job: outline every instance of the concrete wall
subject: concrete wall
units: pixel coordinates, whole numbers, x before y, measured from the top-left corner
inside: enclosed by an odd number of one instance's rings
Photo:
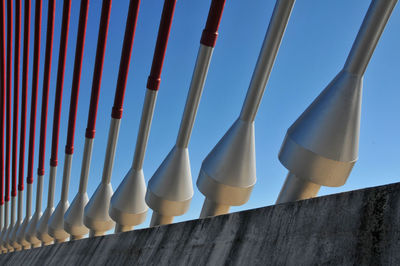
[[[189,221],[181,223],[95,238],[69,242],[31,250],[0,255],[0,265],[121,265],[125,264],[140,265],[304,265],[400,265],[400,183],[327,196],[299,202],[266,207],[207,219]]]

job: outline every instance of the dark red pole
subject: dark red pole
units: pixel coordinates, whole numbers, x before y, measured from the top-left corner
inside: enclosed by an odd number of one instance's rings
[[[39,158],[38,175],[43,176],[45,173],[44,163],[46,144],[46,131],[47,123],[48,101],[48,96],[50,83],[51,63],[52,54],[53,38],[54,28],[55,6],[55,0],[49,0],[48,11],[47,28],[46,39],[45,62],[44,72],[43,89],[42,101],[41,118],[40,136],[39,153]]]
[[[12,64],[12,39],[13,17],[13,10],[12,0],[8,0],[7,3],[7,63],[6,69],[7,81],[7,113],[6,130],[7,132],[6,141],[6,188],[5,201],[10,201],[10,162],[11,162],[10,158],[11,152],[10,154],[11,144],[11,106],[12,98],[11,94]]]
[[[6,79],[5,70],[6,66],[5,57],[5,0],[2,0],[0,6],[1,10],[0,11],[0,59],[0,81],[1,89],[0,102],[1,100],[0,106],[1,110],[0,119],[1,119],[0,124],[0,184],[0,205],[4,205],[4,132],[5,113],[6,107],[5,109],[6,87]]]
[[[59,138],[60,118],[61,112],[63,91],[63,87],[65,68],[65,63],[66,59],[70,18],[71,0],[64,0],[63,7],[63,13],[62,22],[60,43],[58,63],[58,67],[56,89],[55,101],[53,122],[52,143],[50,165],[55,167],[58,163],[58,148]]]
[[[94,71],[92,83],[90,105],[87,124],[86,132],[85,136],[90,139],[94,139],[95,135],[96,120],[97,114],[98,104],[101,84],[104,59],[106,47],[107,38],[109,21],[111,9],[112,0],[103,0],[102,10],[100,22],[100,26],[98,35],[98,39]]]
[[[205,28],[204,29],[202,34],[200,43],[207,46],[211,47],[215,47],[218,35],[218,30],[219,26],[222,16],[225,3],[225,0],[212,0]]]
[[[23,192],[24,186],[23,182],[24,176],[25,151],[26,126],[27,106],[28,79],[29,63],[29,50],[30,28],[30,16],[31,0],[25,0],[24,9],[24,43],[23,58],[22,81],[22,88],[21,111],[21,130],[20,141],[19,164],[19,175],[18,190]]]
[[[163,65],[166,50],[171,26],[175,8],[176,0],[166,0],[163,8],[161,20],[159,28],[157,40],[153,58],[151,70],[147,83],[147,88],[151,90],[158,90],[160,85],[161,77],[161,73]]]
[[[130,62],[133,43],[135,33],[136,23],[138,15],[139,10],[140,0],[131,0],[130,2],[127,21],[125,31],[123,45],[120,62],[119,71],[116,89],[114,100],[114,104],[112,110],[112,118],[118,119],[122,119],[123,108],[123,104],[125,91]]]
[[[79,94],[80,80],[85,40],[86,31],[87,19],[89,4],[89,0],[82,0],[81,5],[79,20],[75,59],[72,85],[70,105],[68,126],[67,143],[65,149],[65,154],[73,154],[74,148],[74,137],[76,118],[78,102]]]
[[[33,184],[33,166],[34,162],[35,140],[36,119],[37,107],[37,102],[38,86],[39,76],[40,54],[41,26],[42,8],[42,0],[35,0],[35,13],[34,46],[33,62],[32,81],[32,89],[31,102],[30,121],[29,136],[28,159],[28,165],[27,180],[27,184]]]
[[[21,0],[16,0],[15,13],[15,34],[14,57],[14,88],[13,121],[13,125],[12,162],[12,185],[11,196],[16,198],[17,192],[17,178],[18,156],[18,127],[19,105],[19,87],[20,83],[19,81],[20,73],[19,75],[20,65],[20,48],[21,26]]]

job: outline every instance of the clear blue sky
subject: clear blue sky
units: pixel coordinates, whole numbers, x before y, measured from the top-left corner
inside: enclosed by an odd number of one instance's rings
[[[342,67],[371,1],[359,0],[321,1],[299,0],[295,5],[256,119],[257,183],[248,204],[238,207],[232,207],[231,212],[274,204],[287,172],[278,160],[277,155],[287,129],[329,82]],[[249,1],[227,0],[212,61],[189,147],[193,179],[195,185],[202,161],[238,116],[266,31],[275,2],[257,0]],[[396,182],[400,180],[399,152],[400,148],[400,124],[398,120],[400,112],[400,34],[400,9],[397,5],[376,49],[365,75],[362,114],[359,158],[345,186],[337,188],[322,188],[319,195],[329,194]],[[171,148],[175,141],[197,53],[201,33],[207,17],[210,1],[190,1],[178,0],[163,70],[161,84],[144,164],[144,171],[147,182]],[[147,79],[150,69],[163,2],[159,0],[143,0],[140,8],[125,98],[124,110],[112,180],[114,190],[129,169],[133,155]],[[89,197],[100,182],[124,32],[129,1],[113,0],[110,24],[99,105],[96,135],[88,188]],[[92,0],[90,4],[75,137],[75,150],[69,194],[70,202],[78,190],[83,148],[101,8],[101,0]],[[56,205],[60,197],[69,104],[79,11],[79,1],[72,1],[71,18],[66,67],[60,134],[59,163],[56,188]],[[62,0],[57,0],[47,134],[46,167],[43,208],[46,207],[54,100],[62,11]],[[47,16],[47,1],[43,1],[43,9],[40,78],[38,104],[38,115],[40,115]],[[189,213],[174,219],[180,221],[198,218],[204,198],[196,188]],[[31,84],[33,43],[34,7],[32,2],[30,79]],[[34,189],[36,194],[37,145],[35,157]],[[152,213],[150,209],[147,221],[139,227],[147,227]],[[39,118],[35,144],[39,143]],[[28,99],[30,104],[31,90],[30,84]]]

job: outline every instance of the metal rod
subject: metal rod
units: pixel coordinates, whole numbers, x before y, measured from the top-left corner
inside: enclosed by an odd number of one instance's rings
[[[112,109],[110,127],[108,135],[108,139],[101,181],[95,192],[90,199],[84,211],[84,223],[90,230],[90,236],[96,236],[104,234],[104,232],[112,228],[114,224],[108,213],[110,200],[113,192],[110,182],[113,168],[119,132],[120,122],[123,111],[123,104],[130,61],[135,32],[139,9],[140,0],[130,0],[128,14],[126,22],[123,45],[121,54],[118,77],[113,105]]]
[[[64,228],[64,214],[69,206],[68,199],[68,194],[72,163],[72,159],[74,151],[74,142],[76,119],[79,95],[80,81],[82,67],[87,21],[89,6],[89,0],[81,0],[78,28],[74,67],[70,102],[68,126],[67,139],[67,143],[65,149],[65,159],[63,175],[61,198],[56,208],[49,221],[49,232],[54,238],[57,243],[64,242],[68,235]]]
[[[83,224],[84,209],[88,201],[88,197],[86,193],[92,155],[93,145],[95,135],[95,131],[97,111],[100,92],[102,72],[103,68],[106,45],[112,0],[103,0],[97,44],[95,64],[92,85],[90,104],[85,137],[85,143],[81,169],[79,189],[70,206],[65,215],[64,228],[67,232],[71,234],[71,239],[79,239],[89,232],[88,228]]]
[[[4,152],[5,120],[6,104],[6,62],[5,51],[6,47],[5,38],[5,0],[1,0],[0,7],[0,88],[1,86],[0,105],[1,110],[0,117],[0,226],[1,224],[0,233],[0,253],[3,249],[2,244],[2,235],[4,230],[7,226],[3,219],[5,218],[3,213],[4,209],[4,191],[5,171],[4,167],[5,163]]]
[[[35,3],[34,46],[33,60],[32,81],[32,91],[31,102],[30,119],[29,136],[28,159],[27,184],[29,190],[29,187],[32,191],[33,181],[33,168],[34,162],[35,140],[36,123],[37,103],[38,85],[39,77],[40,53],[41,26],[42,8],[42,0],[36,0]],[[20,241],[24,246],[24,249],[29,249],[31,245],[26,236],[28,231],[29,225],[31,218],[30,216],[31,212],[29,209],[29,217],[28,214],[28,205],[31,209],[32,193],[27,192],[27,213],[25,219],[24,224],[26,224],[26,229],[20,233],[18,237]]]
[[[189,158],[187,150],[196,115],[207,75],[214,47],[217,39],[219,26],[225,4],[225,0],[212,0],[205,28],[203,31],[197,58],[180,126],[175,146],[152,177],[149,182],[146,195],[146,202],[153,211],[152,219],[150,225],[153,226],[161,224],[172,223],[173,217],[184,214],[189,207],[190,202],[193,195],[193,189]],[[182,167],[183,162],[187,162],[186,167]]]
[[[165,0],[159,27],[156,45],[154,52],[150,74],[147,83],[147,90],[143,107],[142,113],[131,170],[119,186],[111,199],[110,208],[110,216],[116,222],[118,230],[128,231],[135,225],[143,222],[148,208],[144,200],[144,195],[146,191],[142,169],[152,119],[158,90],[161,80],[161,73],[167,47],[169,35],[175,10],[176,0]]]
[[[43,180],[45,172],[44,159],[45,159],[46,143],[47,118],[48,108],[49,89],[50,83],[51,63],[53,43],[54,28],[55,10],[55,0],[49,0],[48,4],[47,25],[46,40],[45,59],[44,74],[42,98],[41,118],[40,129],[39,155],[38,172],[38,179],[37,194],[41,194],[36,196],[37,202],[40,202],[40,206],[36,203],[36,210],[27,229],[28,233],[27,234],[30,241],[33,247],[37,246],[40,241],[37,236],[37,226],[42,215],[41,210],[41,206],[43,187]]]
[[[370,5],[354,43],[344,66],[344,70],[357,75],[363,75],[371,58],[377,44],[384,29],[397,2],[397,0],[373,0]]]
[[[253,122],[255,118],[263,95],[272,69],[289,19],[295,0],[286,1],[288,0],[278,0],[276,3],[268,29],[265,37],[261,51],[256,64],[255,68],[240,115],[240,119],[244,121]]]
[[[53,238],[48,234],[48,222],[54,210],[54,202],[55,186],[58,161],[58,150],[59,138],[60,120],[62,104],[63,90],[66,58],[67,52],[70,17],[71,0],[65,0],[63,3],[63,10],[61,27],[59,51],[57,75],[55,99],[53,119],[52,142],[50,164],[50,172],[48,190],[47,206],[38,224],[38,238],[42,240],[44,245],[46,245],[53,242]]]
[[[230,211],[226,206],[241,205],[247,202],[249,198],[256,181],[255,150],[254,121],[260,103],[282,40],[295,0],[277,0],[274,9],[253,74],[239,118],[234,123],[228,131],[213,149],[203,162],[197,182],[198,188],[206,197],[201,214],[202,217],[212,216],[223,211]]]
[[[6,68],[7,82],[6,86],[7,88],[7,109],[6,132],[7,133],[6,138],[6,193],[5,198],[6,202],[10,202],[10,179],[11,145],[11,120],[12,88],[12,40],[13,18],[13,4],[11,0],[7,0],[7,62]],[[7,224],[7,230],[3,236],[3,246],[7,249],[7,242],[8,232],[12,226],[11,227],[12,223]],[[7,219],[8,221],[8,212],[6,212]]]

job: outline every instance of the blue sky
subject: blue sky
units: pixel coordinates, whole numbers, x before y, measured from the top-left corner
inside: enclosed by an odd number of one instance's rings
[[[343,65],[369,5],[370,1],[360,0],[321,1],[301,0],[296,2],[256,119],[257,182],[249,202],[239,207],[232,207],[232,212],[274,204],[288,171],[280,163],[277,156],[287,129],[338,72]],[[202,161],[230,126],[239,114],[268,25],[275,1],[232,1],[227,1],[219,32],[219,37],[212,60],[189,147],[193,180],[195,184]],[[400,38],[398,33],[400,26],[400,11],[398,6],[394,11],[365,74],[359,158],[346,184],[338,188],[322,188],[319,195],[323,195],[397,182],[400,177],[399,151],[400,145],[399,101],[400,97]],[[201,36],[208,12],[210,1],[181,1],[177,4],[164,65],[160,89],[144,164],[146,183],[174,144],[186,98]],[[140,8],[126,91],[123,116],[111,185],[115,189],[130,168],[137,134],[147,78],[149,74],[163,2],[159,0],[143,0]],[[129,1],[113,0],[97,121],[97,128],[87,194],[92,195],[101,178],[105,150]],[[101,7],[101,1],[92,0],[90,4],[82,72],[75,140],[75,148],[69,194],[70,202],[78,190],[85,131],[86,126]],[[59,201],[67,130],[68,113],[79,12],[79,1],[72,1],[71,17],[64,86],[55,205]],[[46,167],[43,208],[46,207],[53,113],[62,11],[62,1],[57,1],[47,130]],[[47,17],[47,1],[43,1],[40,80],[39,84],[38,111],[40,116]],[[204,198],[195,187],[195,194],[189,211],[185,215],[175,218],[175,222],[198,218]],[[33,44],[34,0],[32,6],[29,94],[28,99],[30,105]],[[36,194],[36,177],[39,137],[39,116],[37,120],[34,189]],[[148,226],[151,214],[149,210],[147,221],[137,228]]]

